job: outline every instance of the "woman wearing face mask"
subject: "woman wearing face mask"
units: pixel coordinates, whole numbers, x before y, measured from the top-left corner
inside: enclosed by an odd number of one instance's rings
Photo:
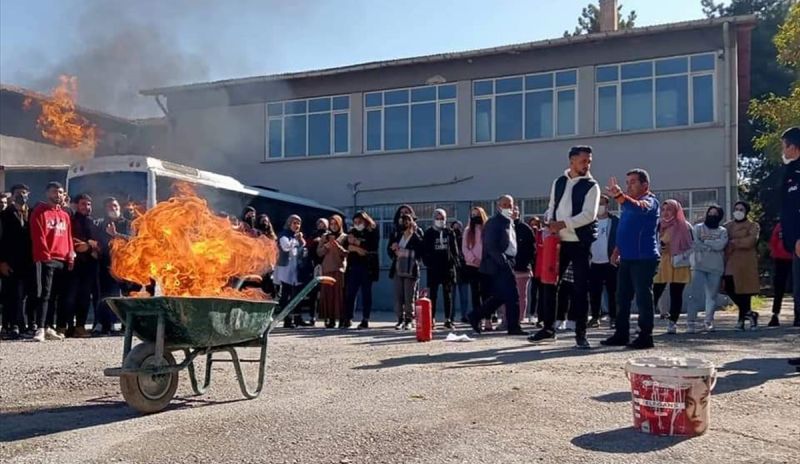
[[[415,225],[417,219],[413,209],[410,205],[404,204],[398,207],[395,212],[393,221],[394,229],[388,240],[386,251],[391,261],[389,273],[389,278],[394,280],[395,286],[395,301],[394,306],[396,315],[398,319],[395,329],[398,330],[411,327],[411,322],[406,323],[406,319],[402,307],[398,306],[402,300],[404,287],[398,287],[397,274],[398,244],[409,226],[407,218]],[[414,294],[412,297],[412,301],[416,299],[418,285],[414,287]],[[416,259],[421,258],[421,250],[417,250],[415,254]],[[417,232],[421,238],[421,232],[417,227]],[[412,262],[410,259],[407,264]]]
[[[278,242],[279,254],[273,280],[280,284],[280,306],[284,308],[300,289],[300,284],[298,272],[298,268],[306,242],[301,231],[301,217],[292,214],[286,221],[285,228],[281,233]],[[294,317],[288,316],[284,319],[284,328],[293,328],[302,324],[301,316],[295,313]]]
[[[693,245],[692,228],[691,224],[686,221],[682,206],[677,200],[671,199],[664,202],[658,227],[661,255],[658,272],[654,280],[654,303],[656,307],[667,286],[669,286],[670,303],[668,333],[673,334],[677,333],[677,324],[683,304],[683,292],[691,277],[690,254]]]
[[[484,209],[480,207],[474,207],[471,211],[470,221],[462,238],[462,247],[465,263],[463,274],[470,286],[471,293],[472,309],[477,312],[481,307],[483,303],[482,280],[479,270],[482,257],[482,229],[488,218]],[[462,318],[462,323],[469,323],[468,319]],[[488,326],[491,331],[491,321],[488,321]]]
[[[321,267],[322,275],[334,278],[336,282],[331,286],[322,286],[320,293],[319,317],[324,320],[326,328],[334,328],[337,321],[342,319],[342,314],[344,307],[344,278],[347,261],[346,237],[343,233],[343,220],[341,216],[335,215],[329,219],[329,231],[323,238],[316,250],[316,254],[321,258]]]
[[[387,250],[392,262],[392,266],[390,270],[390,278],[394,279],[395,301],[395,310],[398,321],[395,330],[408,330],[412,327],[414,302],[416,297],[419,280],[419,260],[423,251],[423,236],[411,214],[401,214],[399,224],[392,236]]]
[[[733,220],[725,224],[729,239],[726,250],[725,285],[727,293],[739,309],[739,315],[737,327],[740,330],[745,330],[745,320],[750,321],[751,329],[757,328],[758,314],[751,309],[751,302],[752,296],[759,293],[760,289],[758,270],[757,244],[760,230],[759,225],[747,217],[750,211],[750,207],[748,203],[741,201],[734,204]]]
[[[347,259],[348,264],[345,279],[346,298],[344,315],[339,324],[339,329],[350,329],[355,309],[356,299],[360,292],[362,296],[363,312],[362,320],[358,328],[363,329],[369,328],[369,320],[372,307],[372,283],[377,280],[377,250],[379,243],[379,235],[375,221],[365,211],[359,211],[353,217],[353,228],[348,232],[347,243],[348,254]]]
[[[423,261],[427,268],[427,282],[430,292],[429,296],[432,304],[432,320],[435,320],[438,291],[441,286],[444,303],[444,328],[453,329],[453,291],[458,263],[458,247],[454,233],[446,227],[447,213],[442,209],[436,209],[433,216],[433,225],[425,233],[423,238],[424,244]]]
[[[717,296],[719,292],[720,282],[725,269],[724,262],[724,251],[728,241],[727,230],[720,225],[725,212],[719,206],[712,206],[708,208],[704,222],[694,226],[693,233],[693,248],[692,279],[698,282],[703,287],[705,298],[705,318],[704,329],[709,332],[714,330],[713,322]],[[692,304],[688,309],[687,331],[694,334],[699,329],[697,319],[697,308]]]

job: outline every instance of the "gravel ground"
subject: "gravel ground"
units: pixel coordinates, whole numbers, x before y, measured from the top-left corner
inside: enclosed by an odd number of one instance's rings
[[[591,330],[589,339],[596,348],[587,352],[572,350],[573,338],[563,335],[554,346],[533,346],[520,337],[485,335],[473,343],[445,343],[443,331],[430,343],[416,343],[411,332],[396,332],[387,321],[368,331],[327,331],[318,328],[272,333],[266,391],[258,400],[242,401],[230,364],[213,367],[214,380],[207,395],[192,398],[187,375],[182,371],[177,397],[165,412],[141,417],[123,403],[116,379],[103,377],[102,368],[120,365],[122,338],[71,339],[61,342],[1,342],[0,347],[0,462],[106,463],[110,462],[173,463],[218,462],[243,463],[527,463],[534,462],[587,463],[726,462],[779,463],[800,462],[800,376],[784,359],[800,352],[800,329],[784,327],[741,333],[733,331],[734,314],[719,314],[719,330],[712,334],[667,336],[659,325],[656,348],[646,355],[703,357],[720,367],[719,380],[712,396],[712,423],[707,435],[690,439],[648,436],[632,429],[629,386],[623,372],[624,361],[639,354],[615,348],[597,348],[609,330]]]

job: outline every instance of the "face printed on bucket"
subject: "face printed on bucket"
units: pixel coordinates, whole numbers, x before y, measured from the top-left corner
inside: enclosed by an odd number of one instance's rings
[[[709,412],[709,396],[710,392],[708,382],[706,381],[699,381],[693,383],[691,387],[687,389],[685,398],[686,414],[687,419],[690,424],[693,431],[697,434],[701,434],[705,432],[708,426],[710,417]]]

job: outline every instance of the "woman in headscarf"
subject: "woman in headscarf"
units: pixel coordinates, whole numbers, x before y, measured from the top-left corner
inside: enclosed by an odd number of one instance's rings
[[[721,279],[725,269],[724,262],[724,253],[728,240],[727,230],[719,225],[725,215],[721,207],[713,206],[708,208],[704,222],[695,225],[693,229],[693,270],[692,279],[702,286],[705,296],[705,315],[704,330],[713,332],[714,328],[713,323],[717,297],[719,291]],[[698,330],[697,311],[695,305],[689,305],[687,317],[687,328],[689,333],[694,333]]]
[[[260,235],[270,240],[277,242],[278,237],[273,229],[269,216],[266,214],[262,214],[257,217],[256,224],[256,229]],[[270,267],[266,271],[262,278],[262,289],[267,295],[276,296],[276,288],[273,277],[274,268]]]
[[[292,214],[287,220],[278,240],[279,253],[276,267],[273,278],[280,286],[280,305],[283,309],[300,290],[299,271],[298,267],[303,254],[306,242],[301,231],[301,217]],[[293,328],[303,323],[300,314],[294,314],[294,317],[288,316],[284,319],[284,328]]]
[[[725,285],[727,293],[739,309],[739,316],[737,326],[737,330],[745,330],[745,320],[749,320],[751,329],[757,329],[758,313],[752,311],[751,304],[752,296],[760,292],[760,284],[758,270],[758,263],[757,246],[760,229],[759,224],[749,219],[750,205],[742,200],[734,204],[733,220],[724,225],[728,235],[728,242],[726,250]]]
[[[334,328],[337,321],[341,319],[344,306],[344,279],[346,267],[347,250],[345,246],[347,237],[343,232],[343,217],[334,214],[328,221],[329,232],[324,236],[316,249],[316,253],[321,259],[321,267],[322,275],[333,278],[336,282],[331,286],[322,286],[320,293],[319,317],[325,321],[325,328]]]
[[[654,302],[656,307],[667,286],[669,286],[670,303],[668,333],[673,334],[677,333],[677,324],[683,305],[683,292],[686,285],[690,282],[691,276],[690,256],[693,244],[692,227],[686,220],[682,206],[677,200],[669,199],[662,204],[659,226],[659,237],[661,248],[661,258],[657,274],[654,280]]]
[[[348,265],[345,278],[346,282],[345,288],[346,294],[345,310],[339,324],[339,328],[346,329],[351,328],[357,296],[361,292],[363,307],[362,320],[358,327],[360,329],[368,329],[372,306],[372,283],[378,279],[378,263],[377,251],[379,244],[379,233],[375,222],[365,211],[359,211],[353,217],[353,228],[348,232],[347,241],[348,256],[347,257]]]

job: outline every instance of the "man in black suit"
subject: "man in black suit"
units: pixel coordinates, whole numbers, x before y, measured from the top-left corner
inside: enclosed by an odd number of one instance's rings
[[[503,303],[506,308],[507,329],[509,335],[528,335],[521,328],[519,322],[519,297],[513,268],[517,251],[517,244],[515,231],[512,221],[514,201],[510,195],[504,195],[497,201],[497,213],[484,224],[482,239],[483,248],[481,264],[479,270],[489,287],[489,296],[479,310],[471,312],[468,317],[472,328],[477,334],[481,333],[480,321],[490,317]]]

